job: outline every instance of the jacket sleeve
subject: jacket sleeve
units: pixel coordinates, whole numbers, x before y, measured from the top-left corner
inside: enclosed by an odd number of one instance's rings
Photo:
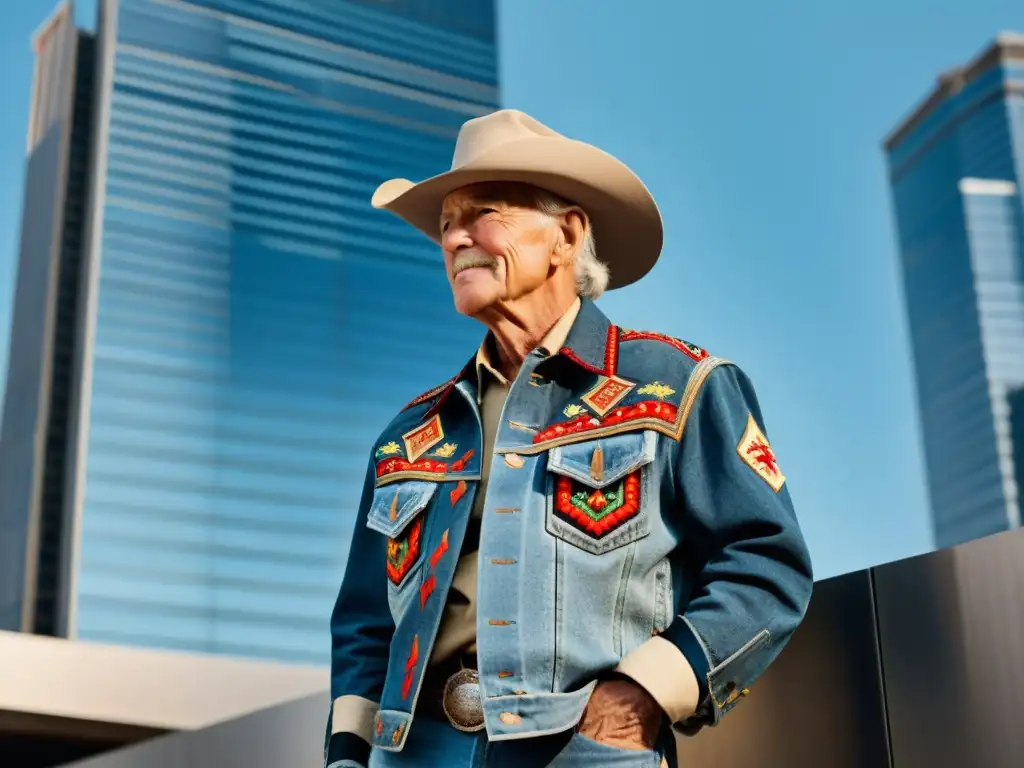
[[[325,768],[363,768],[368,763],[373,719],[378,708],[387,669],[391,637],[395,628],[388,601],[386,569],[386,538],[365,526],[373,497],[375,472],[371,457],[360,501],[347,564],[330,622],[332,645],[331,668],[331,703],[325,742]]]
[[[719,365],[708,374],[688,416],[675,467],[678,496],[682,501],[685,560],[695,563],[699,571],[692,594],[681,602],[681,612],[662,634],[645,642],[623,659],[618,670],[642,684],[660,704],[672,722],[688,733],[716,723],[730,710],[781,651],[805,615],[813,584],[812,567],[784,477],[767,437],[753,385],[738,367],[713,358]]]

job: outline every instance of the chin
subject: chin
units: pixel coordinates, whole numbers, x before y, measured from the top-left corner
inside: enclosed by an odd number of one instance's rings
[[[454,304],[458,313],[470,317],[474,317],[479,315],[496,301],[498,297],[496,292],[491,290],[482,290],[477,286],[463,286],[453,292]]]

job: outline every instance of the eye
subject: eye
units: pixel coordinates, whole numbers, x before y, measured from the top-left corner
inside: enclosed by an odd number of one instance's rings
[[[489,215],[487,214],[496,213],[498,212],[495,209],[491,208],[481,208],[478,212],[480,216]]]
[[[450,226],[449,222],[446,221],[441,223],[441,234],[445,233]]]

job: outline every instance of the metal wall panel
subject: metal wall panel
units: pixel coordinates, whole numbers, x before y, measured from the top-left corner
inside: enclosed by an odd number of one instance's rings
[[[894,761],[895,766],[984,766],[988,768],[1015,768],[1024,762],[1024,729],[1021,725],[1020,702],[1024,695],[1024,532],[1013,531],[875,569],[877,609]]]
[[[817,583],[807,617],[792,641],[746,699],[716,727],[678,741],[681,768],[732,768],[749,765],[771,768],[917,768],[924,765],[945,768],[1015,768],[1023,763],[1024,729],[1020,725],[1019,705],[1024,689],[1024,531],[1014,531],[905,561]],[[202,731],[172,735],[78,764],[79,768],[175,768],[199,765],[247,768],[313,767],[319,763],[327,694],[301,700]]]
[[[800,768],[883,768],[890,765],[872,598],[870,573],[861,571],[817,583],[806,618],[788,646],[743,701],[714,728],[705,729],[694,738],[680,738],[679,762],[681,767],[730,768],[741,766]]]

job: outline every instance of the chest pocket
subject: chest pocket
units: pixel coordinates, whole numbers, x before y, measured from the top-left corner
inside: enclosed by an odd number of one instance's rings
[[[375,490],[367,521],[367,527],[387,537],[386,567],[389,584],[389,604],[396,618],[404,612],[416,590],[412,585],[416,582],[415,574],[420,571],[425,555],[425,513],[439,485],[433,482],[407,481],[387,485]]]
[[[649,534],[651,509],[657,498],[652,465],[656,454],[657,434],[652,431],[637,431],[552,448],[548,455],[546,529],[548,533],[592,554],[599,555],[624,546]]]

